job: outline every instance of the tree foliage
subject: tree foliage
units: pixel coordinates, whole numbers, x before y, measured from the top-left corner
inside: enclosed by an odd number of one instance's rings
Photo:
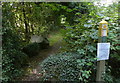
[[[12,11],[12,6],[11,8],[9,3],[5,3],[5,5],[3,5],[3,18],[2,22],[3,20],[2,28],[3,26],[2,31],[3,40],[2,43],[3,41],[2,49],[3,53],[2,58],[2,76],[3,74],[2,80],[4,81],[8,81],[15,80],[15,78],[21,76],[23,72],[23,69],[22,69],[27,63],[27,57],[28,59],[27,55],[24,54],[21,50],[21,49],[24,44],[22,41],[22,36],[16,32],[15,26],[14,23],[15,19],[14,21],[14,13],[10,11]]]
[[[66,25],[70,27],[75,27],[70,29],[69,28],[65,31],[66,35],[64,38],[67,44],[66,43],[67,49],[64,51],[71,52],[76,52],[80,54],[84,55],[84,57],[92,56],[96,57],[98,55],[96,55],[98,39],[98,35],[99,21],[100,23],[101,19],[104,19],[109,22],[107,23],[109,24],[108,27],[109,31],[108,33],[107,42],[110,42],[111,47],[110,48],[110,59],[111,60],[107,61],[106,66],[111,66],[110,72],[109,75],[114,76],[117,78],[119,78],[119,73],[120,66],[118,66],[120,57],[119,55],[120,47],[119,39],[120,39],[119,35],[118,14],[117,16],[118,12],[117,6],[119,6],[115,3],[113,3],[113,4],[107,7],[102,6],[93,8],[89,9],[92,10],[89,15],[83,15],[82,18],[77,18],[78,22],[75,26]],[[110,78],[113,80],[115,81],[115,78],[114,79]],[[94,11],[93,9],[98,9]],[[114,11],[115,13],[112,12]],[[108,81],[110,80],[105,80]],[[86,18],[87,17],[89,18]]]
[[[69,52],[73,52],[78,54],[82,56],[83,58],[78,60],[78,64],[75,59],[75,64],[71,62],[70,64],[68,59],[74,60],[69,56],[67,57],[61,55],[62,59],[61,60],[58,64],[60,65],[62,61],[66,61],[66,57],[69,64],[69,66],[62,64],[67,67],[65,70],[67,76],[67,71],[70,67],[70,65],[74,66],[75,65],[82,65],[81,75],[77,79],[86,81],[87,83],[86,79],[88,79],[90,75],[89,72],[93,73],[94,72],[90,70],[90,71],[83,68],[84,67],[83,65],[88,64],[87,62],[88,58],[91,58],[96,57],[96,47],[98,40],[98,34],[99,22],[104,18],[109,23],[108,28],[109,28],[108,39],[108,43],[109,41],[111,45],[110,52],[111,50],[110,57],[110,61],[107,61],[107,66],[111,66],[111,70],[110,74],[116,77],[117,78],[119,78],[119,70],[120,68],[118,64],[114,66],[114,62],[115,60],[117,64],[120,60],[119,52],[120,50],[120,45],[119,40],[120,36],[119,31],[118,14],[117,7],[119,6],[115,3],[107,7],[101,6],[96,6],[92,3],[90,2],[84,3],[86,2],[75,3],[77,2],[63,2],[65,3],[58,2],[54,3],[52,2],[46,3],[48,2],[3,2],[2,5],[2,13],[3,18],[2,23],[3,29],[2,27],[3,43],[3,58],[2,56],[3,62],[3,80],[13,80],[18,76],[22,75],[22,69],[25,64],[28,57],[20,50],[29,43],[31,35],[41,35],[46,38],[51,31],[54,30],[59,30],[59,28],[63,28],[64,26],[64,39],[66,42],[66,47],[64,51]],[[55,58],[56,62],[59,60],[57,56],[56,55],[53,59],[52,65],[55,65],[54,60]],[[68,77],[67,80],[71,79],[72,69],[71,69],[68,73],[70,73]],[[48,63],[49,65],[49,58],[48,58],[46,63],[42,62],[45,64]],[[113,72],[115,68],[116,72]],[[32,51],[35,50],[33,47]],[[65,80],[67,79],[59,78]],[[35,47],[37,46],[32,45]],[[116,75],[113,74],[115,73]]]

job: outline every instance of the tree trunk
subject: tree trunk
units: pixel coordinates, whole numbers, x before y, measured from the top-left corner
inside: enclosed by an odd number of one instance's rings
[[[29,33],[28,24],[26,20],[27,20],[27,19],[24,7],[25,7],[24,1],[22,4],[23,6],[23,18],[25,26],[25,38],[28,43],[29,39]]]

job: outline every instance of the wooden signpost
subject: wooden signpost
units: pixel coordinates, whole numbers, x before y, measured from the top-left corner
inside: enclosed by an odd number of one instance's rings
[[[99,28],[99,38],[98,42],[97,55],[97,59],[98,57],[97,62],[97,70],[96,81],[99,82],[103,82],[104,81],[102,77],[105,72],[105,59],[106,61],[109,57],[109,52],[110,44],[105,42],[107,42],[107,40],[108,26],[107,28],[108,24],[106,21],[102,20],[100,23]]]

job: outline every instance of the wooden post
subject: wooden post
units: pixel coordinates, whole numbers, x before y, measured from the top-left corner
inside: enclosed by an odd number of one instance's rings
[[[108,31],[107,24],[109,24],[105,21],[103,19],[100,23],[99,28],[99,38],[98,42],[100,43],[104,43],[107,42],[107,35]],[[97,68],[96,81],[99,83],[99,82],[103,82],[104,81],[102,77],[105,72],[105,60],[101,60],[97,62]]]

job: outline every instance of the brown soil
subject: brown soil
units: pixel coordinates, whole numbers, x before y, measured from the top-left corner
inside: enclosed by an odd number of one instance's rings
[[[59,52],[59,50],[61,46],[61,41],[63,40],[60,40],[52,46],[47,49],[41,50],[39,54],[39,55],[32,58],[30,60],[29,66],[27,70],[28,70],[25,76],[22,77],[22,81],[39,81],[39,79],[41,75],[39,72],[40,70],[40,66],[39,66],[41,62],[49,56],[58,52]]]

